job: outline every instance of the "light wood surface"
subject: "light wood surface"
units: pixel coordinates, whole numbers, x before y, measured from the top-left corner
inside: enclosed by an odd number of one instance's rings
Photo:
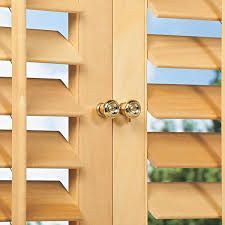
[[[27,221],[53,221],[78,220],[82,219],[81,213],[79,209],[73,201],[69,194],[60,182],[52,181],[27,181]],[[11,221],[11,182],[7,181],[0,181],[0,196],[1,200],[0,215],[0,221]]]
[[[75,47],[78,52],[79,50],[79,14],[69,14],[68,16],[69,30],[69,40],[71,44]],[[71,118],[70,116],[69,121],[69,141],[71,146],[74,153],[75,154],[79,155],[79,118]],[[69,89],[73,96],[74,101],[79,104],[79,68],[80,67],[71,65],[69,67]],[[69,192],[75,203],[76,201],[79,205],[78,197],[79,193],[79,171],[74,169],[70,169],[69,172]],[[77,223],[73,221],[72,221],[68,224],[71,225],[77,225]],[[77,0],[73,2],[76,2],[78,5],[79,1]]]
[[[76,64],[80,64],[82,60],[80,56],[79,56],[74,48],[60,33],[56,31],[36,30],[27,30],[27,41],[26,45],[27,49],[27,61],[34,62],[52,63],[69,64],[75,65]],[[1,27],[0,30],[0,60],[11,60],[12,57],[11,52],[11,42],[10,40],[11,32],[9,28]]]
[[[221,40],[218,38],[189,37],[159,35],[148,35],[148,58],[156,67],[169,68],[182,68],[205,69],[212,69],[219,70],[221,66]]]
[[[220,119],[221,115],[221,88],[218,86],[206,86],[172,85],[163,85],[153,84],[148,86],[148,110],[154,117],[159,118],[172,118],[183,119],[187,118],[198,119]]]
[[[80,6],[81,5],[77,4],[74,0],[27,0],[27,9],[40,10],[56,11],[63,12],[75,13],[81,11]],[[1,0],[0,3],[0,7],[11,7],[10,0]]]
[[[149,8],[153,11],[154,15],[160,18],[172,18],[187,19],[204,20],[208,20],[221,21],[222,19],[222,0],[165,0],[148,0],[149,6]]]
[[[210,133],[160,133],[148,133],[148,158],[153,166],[157,168],[221,168],[221,138],[220,134]]]
[[[212,219],[221,217],[221,183],[149,183],[148,186],[148,206],[149,210],[154,217],[158,219],[206,219],[204,218]]]
[[[221,83],[222,87],[221,89],[222,95],[222,106],[221,106],[223,110],[222,111],[221,123],[222,141],[222,170],[221,174],[222,180],[222,203],[223,201],[222,210],[222,224],[225,224],[225,109],[224,111],[225,103],[225,79],[224,75],[225,67],[225,0],[223,0],[222,3],[223,8],[222,13],[223,11],[222,18],[222,74],[221,79],[222,79]]]
[[[90,111],[82,117],[80,117],[79,126],[79,157],[84,166],[79,172],[78,203],[84,219],[81,224],[84,225],[113,225],[112,210],[113,205],[112,200],[113,196],[112,189],[112,163],[113,159],[112,144],[112,121],[105,119],[99,117],[96,112],[96,107],[98,103],[107,101],[112,98],[112,45],[112,9],[113,0],[87,0],[80,1],[85,12],[80,14],[79,25],[79,54],[83,57],[84,64],[80,65],[78,78],[79,86],[78,90],[79,96],[79,104],[84,104],[89,106]]]
[[[156,219],[211,219],[220,218],[224,212],[222,190],[225,192],[225,186],[220,183],[149,183],[148,188],[148,206],[149,210]],[[148,150],[149,158],[154,166],[161,168],[205,168],[222,167],[222,176],[224,179],[223,163],[223,143],[221,148],[221,134],[177,133],[148,133]],[[148,110],[154,117],[165,119],[221,119],[221,102],[221,88],[217,86],[164,85],[148,85]],[[159,35],[148,35],[148,58],[155,67],[168,68],[206,69],[219,70],[225,65],[221,60],[221,47],[221,39],[217,38],[187,37]],[[191,0],[187,1],[171,0],[166,1],[160,0],[148,0],[150,8],[155,16],[162,18],[194,19],[222,21],[222,0]],[[222,133],[222,144],[224,135]]]
[[[71,146],[61,134],[60,132],[33,131],[29,131],[27,134],[27,167],[32,168],[80,168],[82,165],[80,161]],[[0,133],[0,167],[5,168],[12,168],[12,142],[11,140],[12,136],[11,131],[2,130]]]
[[[147,225],[147,176],[146,172],[147,154],[147,142],[146,117],[147,93],[146,89],[147,85],[146,78],[147,48],[146,19],[147,1],[143,0],[131,0],[127,1],[115,0],[113,2],[113,99],[121,103],[134,99],[140,102],[142,108],[142,112],[140,116],[129,123],[127,119],[122,116],[114,120],[113,125],[113,225]]]
[[[78,105],[74,102],[73,97],[71,93],[63,83],[61,80],[41,79],[27,79],[27,111],[28,115],[37,116],[69,116],[74,117],[83,115],[86,111],[85,107]],[[11,78],[0,78],[0,113],[4,115],[10,115],[12,111],[11,107],[12,103],[11,96],[12,96],[11,91]]]
[[[12,225],[26,225],[26,158],[27,157],[26,150],[27,146],[26,145],[27,141],[26,132],[27,97],[26,66],[26,0],[16,1],[18,0],[11,0],[12,8],[12,33],[8,37],[12,44],[11,48],[12,68],[13,77],[12,78],[12,87],[10,93],[12,95],[11,99],[12,105],[12,172],[12,193],[11,191],[12,199]],[[1,203],[5,203],[1,201]]]

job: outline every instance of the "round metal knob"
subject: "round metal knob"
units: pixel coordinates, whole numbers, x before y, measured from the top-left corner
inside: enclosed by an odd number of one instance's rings
[[[103,117],[104,118],[110,118],[114,119],[115,118],[119,115],[120,109],[120,107],[118,103],[116,103],[118,102],[114,100],[110,100],[105,103],[99,103],[97,106],[96,110],[99,116]]]
[[[139,117],[141,113],[141,106],[139,102],[135,100],[131,100],[125,103],[122,103],[120,106],[120,110],[121,114],[125,116],[129,119],[133,119]]]

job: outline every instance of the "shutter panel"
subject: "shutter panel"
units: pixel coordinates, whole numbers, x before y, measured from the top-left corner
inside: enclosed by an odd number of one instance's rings
[[[221,218],[222,214],[222,203],[221,199],[222,193],[221,183],[191,183],[187,182],[173,183],[158,183],[150,182],[148,185],[148,208],[151,214],[157,219],[202,219],[206,218],[210,219]],[[148,133],[148,158],[154,167],[159,168],[221,168],[221,135],[209,133],[163,133]],[[217,86],[148,84],[148,111],[155,117],[161,119],[221,119],[221,88]],[[190,37],[159,35],[148,35],[148,58],[156,67],[165,68],[206,69],[221,70],[221,39],[217,38]],[[158,18],[196,19],[221,21],[222,16],[222,0],[209,1],[201,0],[188,1],[170,0],[166,1],[162,0],[149,0],[149,8]]]
[[[0,53],[0,60],[8,60],[12,61],[13,73],[13,79],[9,78],[0,78],[0,113],[4,115],[12,115],[13,127],[12,132],[0,130],[0,168],[12,168],[13,175],[12,182],[8,181],[0,181],[0,198],[3,199],[0,208],[0,221],[12,221],[12,225],[25,225],[27,221],[80,221],[82,218],[80,210],[72,192],[77,191],[77,187],[72,187],[68,192],[60,182],[36,181],[26,181],[26,168],[62,168],[71,169],[77,173],[77,170],[83,166],[76,153],[78,146],[68,142],[59,132],[33,131],[26,131],[26,115],[39,116],[59,116],[70,117],[75,119],[86,113],[86,108],[76,103],[75,88],[72,84],[71,69],[69,73],[70,77],[70,89],[65,86],[60,80],[46,79],[26,79],[26,61],[33,62],[67,64],[72,65],[75,69],[82,62],[74,43],[64,37],[60,33],[55,31],[33,30],[26,29],[26,8],[39,10],[60,11],[72,13],[79,12],[80,10],[79,4],[73,0],[54,1],[50,0],[37,0],[25,1],[19,1],[15,0],[10,3],[10,1],[1,1],[0,6],[7,7],[12,7],[12,15],[13,19],[12,28],[0,28],[0,40],[1,44]],[[78,15],[74,14],[70,22],[77,26],[78,22]],[[76,177],[70,176],[70,183],[76,183]],[[77,125],[71,122],[70,126],[75,130]],[[74,33],[74,25],[71,30]],[[74,35],[70,33],[70,37]]]

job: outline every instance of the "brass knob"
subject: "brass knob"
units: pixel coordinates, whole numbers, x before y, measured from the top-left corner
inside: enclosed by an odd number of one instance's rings
[[[105,103],[99,103],[97,106],[96,110],[99,116],[105,118],[110,118],[114,119],[115,118],[119,115],[120,111],[120,107],[118,103],[116,103],[118,102],[114,100],[110,100]]]
[[[141,106],[139,102],[135,100],[131,100],[125,103],[120,104],[120,113],[129,119],[129,120],[139,117],[141,113]]]

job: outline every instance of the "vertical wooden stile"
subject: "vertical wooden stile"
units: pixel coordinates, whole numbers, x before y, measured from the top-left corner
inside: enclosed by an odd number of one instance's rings
[[[78,44],[79,38],[78,28],[79,22],[79,14],[69,14],[68,20],[69,24],[69,40],[72,45],[78,50],[79,42]],[[79,122],[79,118],[76,118],[72,117],[74,118],[69,118],[69,141],[76,155],[77,154],[78,156],[78,148],[79,150],[78,142]],[[78,73],[79,69],[78,66],[71,66],[70,64],[69,69],[69,88],[74,97],[74,101],[78,104]],[[76,204],[80,204],[78,202],[78,170],[74,169],[70,169],[69,172],[69,191]],[[77,223],[71,220],[70,225],[76,225]]]
[[[79,118],[79,157],[83,165],[82,169],[79,172],[79,207],[82,213],[84,219],[81,224],[84,225],[113,225],[112,210],[112,121],[109,119],[103,119],[98,116],[96,112],[96,107],[98,103],[112,99],[112,11],[112,0],[86,0],[80,2],[84,12],[80,13],[79,24],[79,53],[83,59],[83,63],[79,69],[79,103],[87,107],[87,113]]]
[[[221,110],[222,118],[221,116],[222,127],[221,132],[222,132],[221,136],[222,146],[222,155],[221,153],[222,159],[221,158],[222,168],[222,224],[224,225],[225,223],[225,107],[225,79],[224,75],[225,65],[225,0],[223,0],[222,3],[222,55],[221,53],[222,59],[222,70],[221,68],[222,74],[222,78],[221,87],[222,95]]]
[[[121,120],[115,119],[113,125],[113,213],[114,225],[147,225],[147,176],[146,172],[147,158],[147,149],[146,106],[146,90],[147,86],[146,77],[146,65],[147,61],[146,50],[146,16],[147,2],[144,0],[132,0],[128,1],[114,0],[113,3],[113,95],[114,99],[121,103],[131,100],[135,100],[139,101],[142,107],[142,114],[138,118],[133,120],[129,123],[125,118],[121,118]]]
[[[26,225],[26,100],[26,33],[26,0],[11,0],[12,8],[12,225]]]

